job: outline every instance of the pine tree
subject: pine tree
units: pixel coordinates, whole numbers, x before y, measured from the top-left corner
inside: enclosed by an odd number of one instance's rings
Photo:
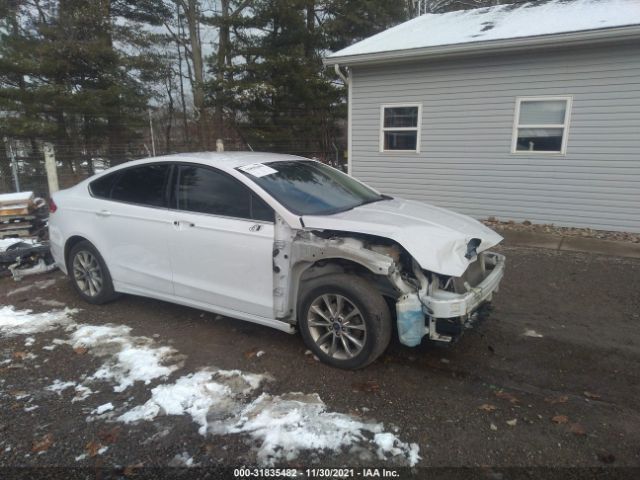
[[[29,143],[37,151],[39,142],[48,141],[54,143],[57,159],[63,163],[68,173],[79,174],[85,164],[91,167],[93,158],[104,156],[114,163],[123,161],[140,150],[139,139],[141,128],[145,123],[148,101],[152,94],[149,82],[160,64],[152,48],[158,36],[145,27],[160,24],[168,12],[160,0],[99,0],[92,2],[77,0],[57,1],[31,3],[14,1],[2,23],[3,34],[0,45],[0,132],[11,139]]]

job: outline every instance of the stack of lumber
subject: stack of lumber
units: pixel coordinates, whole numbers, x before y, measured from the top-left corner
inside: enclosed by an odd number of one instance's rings
[[[41,237],[46,229],[46,220],[47,214],[44,200],[39,198],[35,198],[33,192],[17,192],[19,193],[0,194],[0,239],[16,237],[24,238],[29,237]]]

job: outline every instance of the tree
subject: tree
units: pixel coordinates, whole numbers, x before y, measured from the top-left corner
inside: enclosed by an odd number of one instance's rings
[[[62,161],[68,173],[78,175],[86,164],[91,172],[92,158],[105,155],[116,164],[135,154],[148,103],[152,93],[149,82],[154,79],[160,60],[151,50],[158,36],[147,27],[160,24],[168,12],[160,0],[99,0],[92,2],[77,0],[42,1],[13,1],[1,25],[3,33],[0,45],[0,103],[3,113],[0,117],[0,130],[2,134],[20,142],[28,142],[35,145],[32,149],[37,150],[38,142],[49,141],[54,143],[58,160]]]
[[[258,149],[314,155],[334,150],[333,142],[338,134],[338,121],[346,115],[342,102],[344,91],[333,72],[324,68],[321,57],[329,50],[337,48],[374,33],[405,18],[407,12],[400,6],[381,1],[327,0],[259,0],[248,6],[241,2],[222,2],[221,13],[215,24],[219,26],[220,36],[217,53],[208,58],[208,65],[215,78],[208,84],[209,101],[215,106],[216,115],[236,125],[246,142]],[[357,26],[346,28],[357,18]]]

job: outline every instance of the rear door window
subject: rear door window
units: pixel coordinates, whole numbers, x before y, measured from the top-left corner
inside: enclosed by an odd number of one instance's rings
[[[179,210],[238,218],[268,221],[274,221],[274,214],[272,209],[246,187],[230,176],[222,172],[209,168],[190,165],[183,165],[179,167],[176,197],[176,205]]]
[[[152,164],[129,168],[123,171],[111,189],[111,199],[124,202],[156,207],[166,207],[166,193],[167,179],[170,168],[170,164]]]
[[[111,174],[101,177],[94,181],[90,183],[90,191],[92,195],[97,198],[110,199],[111,195],[111,190],[115,182],[119,176],[121,172],[116,172]]]

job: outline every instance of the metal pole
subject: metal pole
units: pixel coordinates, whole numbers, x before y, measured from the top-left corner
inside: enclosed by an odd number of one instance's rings
[[[154,157],[156,156],[155,143],[154,138],[154,134],[152,120],[151,113],[151,109],[148,109],[149,121],[150,133],[151,139],[152,153]]]
[[[11,160],[11,167],[14,184],[16,192],[20,192],[20,185],[18,173],[17,163],[13,149],[11,143],[8,144],[9,148],[9,152]]]

